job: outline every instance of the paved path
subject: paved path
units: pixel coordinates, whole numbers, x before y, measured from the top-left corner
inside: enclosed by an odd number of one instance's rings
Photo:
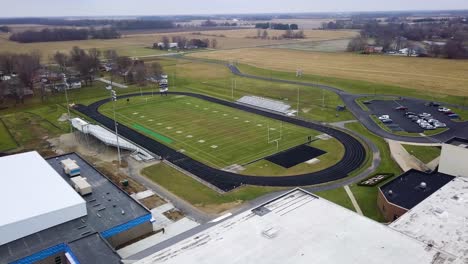
[[[128,86],[114,82],[112,82],[112,87],[113,86],[120,88],[128,88]],[[111,81],[107,80],[103,78],[98,78],[97,80],[99,81],[110,85],[111,83]]]
[[[363,213],[353,194],[348,185],[345,185],[344,188],[350,199],[356,212],[361,215],[363,215]]]
[[[402,170],[406,172],[407,171],[411,169],[415,169],[421,171],[425,171],[429,169],[426,165],[408,152],[399,142],[387,139],[386,140],[388,143],[391,153],[391,155],[393,158],[398,164]]]

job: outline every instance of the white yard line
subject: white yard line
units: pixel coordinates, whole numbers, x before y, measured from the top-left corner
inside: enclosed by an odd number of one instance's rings
[[[363,213],[353,194],[348,185],[345,185],[344,188],[350,199],[355,209],[358,214],[363,215]]]

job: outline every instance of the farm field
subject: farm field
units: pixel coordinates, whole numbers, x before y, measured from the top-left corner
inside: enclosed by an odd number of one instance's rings
[[[153,43],[161,41],[163,36],[184,36],[188,38],[202,38],[217,39],[218,43],[217,49],[226,49],[252,47],[274,44],[281,44],[298,42],[303,41],[317,41],[350,38],[356,34],[354,31],[337,31],[305,30],[306,39],[302,40],[265,40],[249,38],[257,36],[257,30],[253,29],[241,29],[239,30],[201,31],[194,31],[167,33],[133,34],[123,35],[120,39],[68,41],[54,42],[28,43],[17,43],[8,40],[9,35],[4,33],[0,33],[0,52],[12,52],[21,53],[30,52],[36,50],[42,53],[44,62],[48,62],[51,55],[53,55],[56,51],[69,52],[73,46],[78,46],[83,49],[88,49],[95,48],[103,50],[110,49],[116,49],[119,54],[124,55],[137,57],[144,56],[151,56],[164,54],[168,52],[155,49],[151,49]],[[269,34],[272,36],[278,36],[284,34],[284,31],[278,30],[270,30]]]
[[[145,97],[132,98],[129,103],[124,100],[119,100],[116,104],[116,119],[123,124],[177,150],[184,152],[195,159],[217,168],[223,168],[235,164],[243,164],[307,142],[307,136],[317,136],[318,132],[227,107],[211,103],[200,99],[183,96],[151,96],[147,103]],[[106,104],[99,110],[112,118],[112,104]],[[279,138],[278,150],[276,143],[271,141]]]
[[[356,80],[396,86],[432,93],[432,92],[463,96],[468,94],[467,80],[468,61],[425,58],[415,58],[384,56],[376,55],[371,56],[348,53],[336,53],[314,52],[280,49],[256,48],[249,48],[198,53],[189,55],[199,58],[215,59],[229,61],[234,61],[251,65],[256,67],[288,72],[294,72],[300,67],[305,74],[318,75],[328,77],[333,77],[351,80]]]

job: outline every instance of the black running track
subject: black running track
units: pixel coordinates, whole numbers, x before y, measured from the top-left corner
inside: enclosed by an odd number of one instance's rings
[[[255,176],[241,175],[213,168],[191,158],[173,149],[119,123],[119,134],[174,164],[224,191],[229,191],[242,185],[275,186],[282,186],[286,187],[297,186],[304,186],[321,184],[341,179],[347,177],[349,173],[357,169],[364,163],[366,154],[364,146],[358,140],[344,132],[319,124],[265,111],[199,94],[182,92],[169,92],[169,94],[189,96],[241,110],[274,119],[286,122],[325,133],[335,138],[343,144],[345,151],[343,158],[336,164],[326,169],[316,172],[301,175],[280,177],[272,176],[259,177]],[[100,123],[112,131],[114,128],[114,120],[100,113],[97,108],[110,101],[110,98],[95,102],[88,106],[79,105],[75,106],[75,109]],[[139,93],[119,96],[120,99],[141,95]],[[143,95],[151,95],[151,93],[143,93]]]

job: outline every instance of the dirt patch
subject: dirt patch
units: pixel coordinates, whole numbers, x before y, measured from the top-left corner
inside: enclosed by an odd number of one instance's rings
[[[140,200],[139,201],[149,209],[151,210],[160,206],[167,203],[165,200],[158,196],[154,195]]]
[[[163,215],[164,215],[169,219],[175,222],[176,221],[180,220],[180,219],[184,218],[184,214],[180,211],[176,209],[171,209],[171,210],[164,212]]]
[[[231,209],[237,207],[243,203],[243,201],[239,200],[237,201],[228,203],[218,204],[211,204],[200,206],[202,205],[194,205],[202,211],[211,214],[219,214]]]

